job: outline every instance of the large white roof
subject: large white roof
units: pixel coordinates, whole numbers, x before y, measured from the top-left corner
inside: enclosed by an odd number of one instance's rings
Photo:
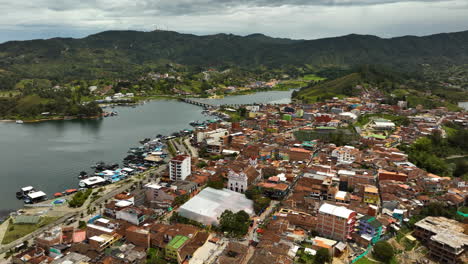
[[[253,215],[253,202],[246,198],[244,194],[225,189],[219,190],[208,187],[204,189],[197,195],[191,199],[179,208],[179,214],[190,219],[200,222],[206,225],[217,224],[218,222],[218,218],[225,210],[229,210],[233,212],[237,212],[243,210],[249,215]]]
[[[320,213],[324,213],[347,219],[349,218],[350,214],[352,214],[354,211],[348,209],[342,206],[337,206],[330,204],[325,203],[320,207],[319,211]]]

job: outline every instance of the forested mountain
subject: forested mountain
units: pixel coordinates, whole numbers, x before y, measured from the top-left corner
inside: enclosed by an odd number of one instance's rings
[[[16,78],[44,78],[54,80],[110,78],[120,78],[131,77],[165,63],[177,63],[199,67],[213,67],[228,66],[253,67],[264,66],[274,68],[280,68],[286,65],[311,65],[316,67],[333,66],[352,66],[366,64],[383,65],[397,70],[418,71],[424,63],[439,67],[462,64],[468,62],[468,31],[419,37],[409,36],[385,39],[374,36],[354,34],[340,37],[312,40],[296,40],[273,38],[260,34],[255,34],[243,37],[229,34],[202,36],[166,31],[140,32],[135,31],[107,31],[80,39],[64,38],[57,38],[45,40],[15,41],[0,44],[0,82],[14,82]]]

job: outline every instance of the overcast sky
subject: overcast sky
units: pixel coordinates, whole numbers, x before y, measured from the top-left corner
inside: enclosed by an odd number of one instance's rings
[[[200,35],[220,33],[230,33],[244,35],[255,33],[263,33],[270,36],[300,39],[312,39],[350,34],[350,33],[371,34],[386,37],[406,35],[426,35],[436,33],[468,30],[468,0],[0,0],[0,41],[58,37],[80,37],[107,30],[135,30],[150,31],[158,28]]]

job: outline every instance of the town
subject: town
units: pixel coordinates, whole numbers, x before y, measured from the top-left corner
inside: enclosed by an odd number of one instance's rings
[[[75,206],[83,209],[72,217],[67,215],[31,234],[10,243],[10,248],[3,247],[7,260],[17,264],[120,263],[250,264],[327,263],[468,263],[468,184],[464,176],[465,170],[449,160],[463,158],[466,153],[468,114],[462,111],[451,111],[443,106],[428,110],[421,106],[409,108],[406,101],[399,101],[394,105],[386,104],[380,90],[356,86],[360,96],[327,99],[322,102],[306,103],[296,100],[289,104],[260,104],[229,106],[212,106],[200,103],[207,111],[220,117],[210,122],[193,122],[194,129],[181,132],[176,135],[144,140],[126,159],[128,167],[122,180],[111,170],[105,170],[80,181],[80,187],[87,189],[74,194]],[[9,217],[10,227],[18,228],[23,223],[39,222],[42,218],[25,209]],[[446,148],[461,149],[460,153],[451,153],[442,165],[437,158],[422,156],[421,151],[437,151],[442,145]],[[106,186],[103,178],[114,183]],[[188,103],[198,103],[195,98]]]

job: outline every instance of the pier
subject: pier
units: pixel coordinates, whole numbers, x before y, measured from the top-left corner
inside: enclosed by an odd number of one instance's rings
[[[254,103],[240,104],[223,104],[217,105],[208,103],[200,102],[190,98],[182,98],[180,100],[186,103],[195,105],[203,107],[209,109],[217,109],[221,107],[225,107],[236,108],[236,109],[243,106],[256,105],[265,105],[265,103],[261,104]],[[273,103],[272,103],[273,105],[275,104]]]

